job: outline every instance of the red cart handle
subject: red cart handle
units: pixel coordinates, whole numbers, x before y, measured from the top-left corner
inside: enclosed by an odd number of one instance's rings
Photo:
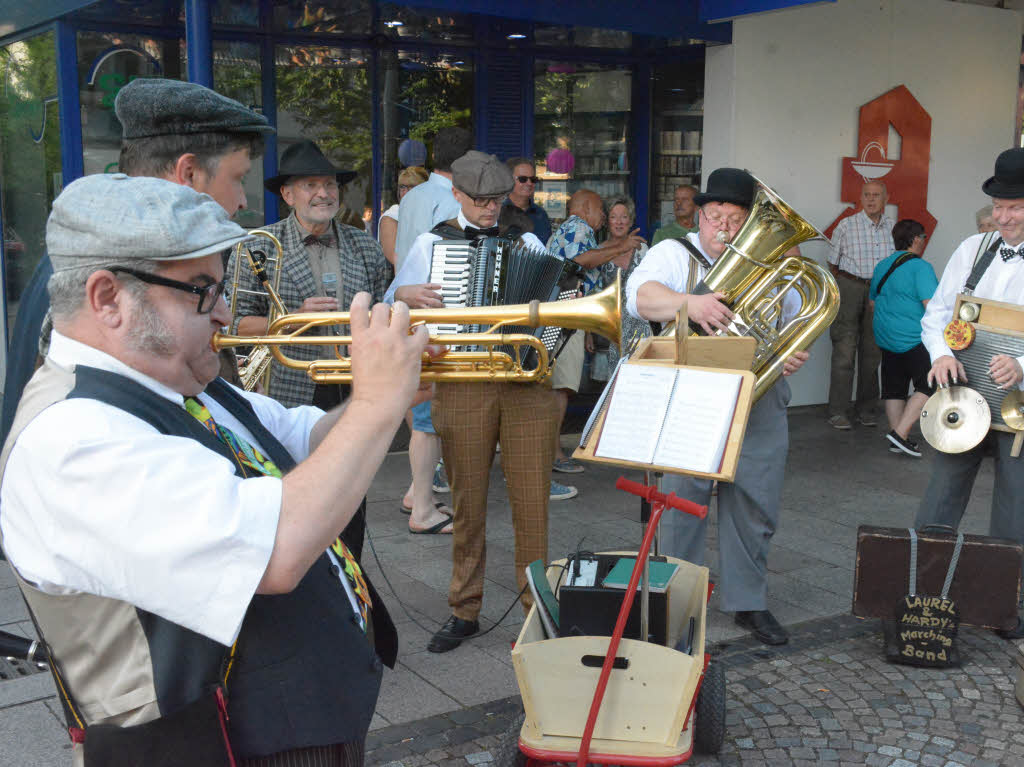
[[[708,509],[707,505],[700,505],[686,499],[680,498],[673,493],[666,495],[657,491],[656,487],[629,480],[621,476],[616,482],[616,488],[638,496],[651,503],[659,503],[665,506],[674,508],[702,519],[706,517]]]

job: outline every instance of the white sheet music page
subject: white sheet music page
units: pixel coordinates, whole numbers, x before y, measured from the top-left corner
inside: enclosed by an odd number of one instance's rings
[[[732,422],[742,379],[742,375],[680,368],[677,383],[661,431],[661,438],[656,448],[652,462],[657,465],[668,466],[703,473],[715,473],[719,471]]]
[[[671,397],[677,374],[677,368],[645,365],[625,364],[619,370],[595,455],[599,457],[647,463],[651,463]]]

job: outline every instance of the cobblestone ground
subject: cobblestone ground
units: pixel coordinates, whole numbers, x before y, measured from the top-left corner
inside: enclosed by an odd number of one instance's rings
[[[865,765],[900,767],[991,767],[995,765],[1024,765],[1024,716],[1014,696],[1016,646],[986,631],[963,628],[959,640],[964,663],[960,669],[923,669],[887,664],[882,658],[880,623],[839,616],[793,627],[789,646],[768,649],[748,639],[712,648],[713,658],[726,667],[728,700],[726,742],[718,757],[694,755],[691,765]],[[522,710],[516,697],[370,733],[366,764],[394,767],[419,767],[427,765],[494,765],[500,737]]]

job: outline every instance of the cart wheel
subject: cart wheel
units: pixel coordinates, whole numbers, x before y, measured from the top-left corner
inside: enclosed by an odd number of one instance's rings
[[[695,706],[695,716],[694,747],[698,752],[708,754],[717,754],[723,745],[725,733],[726,705],[726,689],[724,669],[721,664],[711,662],[707,667]]]
[[[520,732],[525,720],[525,714],[521,714],[513,720],[509,727],[502,735],[496,748],[494,767],[527,767],[528,759],[519,749],[518,744]]]

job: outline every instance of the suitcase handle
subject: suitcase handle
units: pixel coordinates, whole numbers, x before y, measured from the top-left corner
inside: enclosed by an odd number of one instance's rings
[[[934,523],[932,524],[928,524],[918,528],[918,532],[926,532],[947,534],[955,536],[957,532],[955,528],[949,525]]]

